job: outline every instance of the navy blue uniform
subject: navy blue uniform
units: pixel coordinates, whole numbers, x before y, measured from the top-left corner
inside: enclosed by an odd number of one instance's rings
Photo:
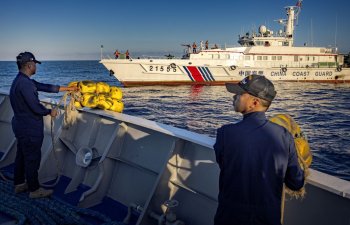
[[[218,200],[219,204],[215,218],[215,225],[255,224],[280,225],[281,211],[281,200],[283,185],[284,182],[291,190],[298,190],[303,187],[304,181],[304,174],[299,165],[293,138],[291,134],[284,128],[267,120],[264,112],[255,112],[244,115],[243,121],[236,124],[225,125],[218,129],[216,142],[214,148],[216,155],[216,159],[220,167],[219,190]]]
[[[17,139],[17,153],[15,161],[15,175],[14,184],[16,185],[24,183],[26,178],[28,186],[30,191],[34,191],[39,188],[38,175],[38,170],[40,166],[41,152],[41,148],[44,136],[43,129],[44,131],[43,117],[51,113],[51,110],[44,107],[40,102],[38,96],[38,91],[57,93],[60,86],[40,83],[33,80],[23,73],[19,72],[12,84],[10,91],[10,101],[14,112],[14,116],[12,119],[12,128]]]

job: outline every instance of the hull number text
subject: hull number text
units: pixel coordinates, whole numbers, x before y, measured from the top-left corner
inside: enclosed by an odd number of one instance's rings
[[[169,66],[160,66],[150,65],[149,68],[149,72],[176,72],[177,70],[177,68],[173,68]]]

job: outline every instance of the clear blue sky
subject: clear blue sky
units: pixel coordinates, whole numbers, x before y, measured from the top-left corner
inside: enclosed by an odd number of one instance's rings
[[[180,44],[209,39],[209,43],[225,44],[232,45],[237,44],[238,35],[264,24],[276,32],[280,27],[274,20],[280,18],[285,18],[284,6],[296,4],[296,0],[253,0],[243,1],[231,0],[201,1],[179,0],[147,1],[117,0],[62,0],[58,1],[46,0],[25,1],[21,0],[7,0],[1,2],[0,13],[0,60],[14,60],[17,54],[22,51],[31,51],[41,60],[100,59],[100,45],[103,44],[105,54],[112,54],[115,49],[124,51],[128,48],[132,55],[168,52],[175,54],[182,51]],[[296,29],[295,38],[296,45],[301,45],[305,42],[313,42],[314,46],[335,46],[335,40],[340,50],[345,53],[350,51],[350,0],[304,0],[298,26]]]

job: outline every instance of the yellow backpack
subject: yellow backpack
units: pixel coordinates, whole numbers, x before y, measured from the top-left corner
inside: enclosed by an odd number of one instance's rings
[[[292,117],[286,114],[278,114],[269,119],[271,120],[270,121],[279,125],[287,129],[292,135],[294,137],[294,141],[297,153],[299,163],[304,172],[306,178],[309,174],[309,170],[308,170],[312,162],[312,156],[307,138],[306,137],[301,130],[299,126]],[[289,190],[288,187],[286,191],[289,195],[297,197],[302,197],[305,193],[305,189],[303,188],[299,191],[295,191]]]

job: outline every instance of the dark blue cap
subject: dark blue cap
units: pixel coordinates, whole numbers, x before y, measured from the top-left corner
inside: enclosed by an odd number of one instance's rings
[[[32,61],[36,63],[41,64],[41,62],[36,60],[33,54],[29,52],[22,52],[24,53],[20,53],[16,58],[18,63],[24,64],[25,63],[30,62]]]
[[[251,75],[246,77],[241,81],[237,84],[230,83],[226,83],[226,87],[228,91],[232,93],[239,94],[247,93],[253,96],[272,102],[276,95],[276,92],[273,83],[264,76],[258,75]]]

